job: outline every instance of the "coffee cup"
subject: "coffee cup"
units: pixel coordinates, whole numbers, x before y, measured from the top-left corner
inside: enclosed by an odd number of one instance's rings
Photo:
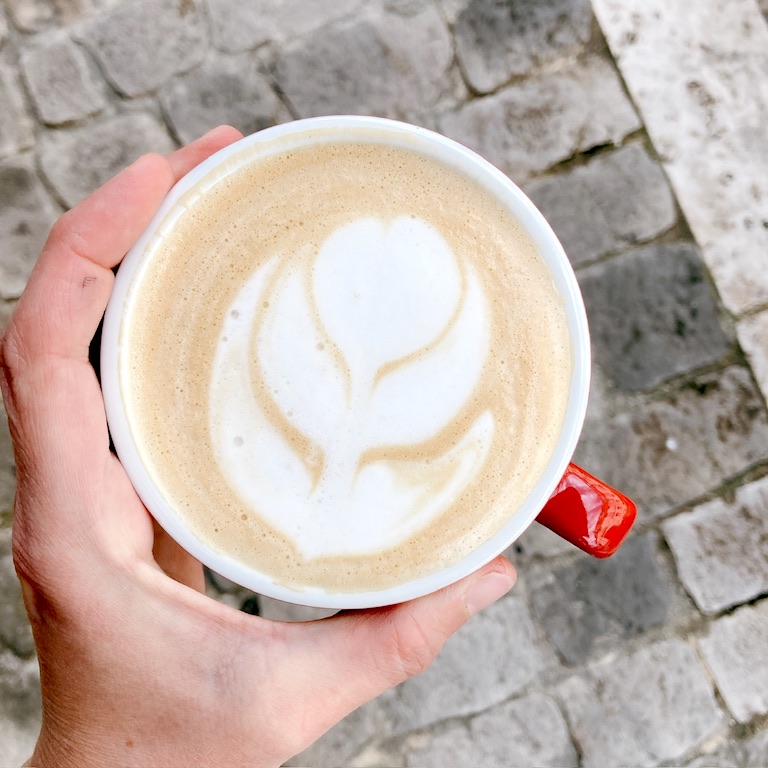
[[[119,458],[146,508],[177,542],[209,568],[240,585],[280,600],[325,608],[364,608],[401,602],[432,592],[467,575],[510,546],[535,519],[598,558],[613,554],[633,524],[633,502],[570,463],[585,417],[590,379],[590,348],[586,315],[575,276],[560,243],[537,209],[511,180],[471,150],[434,132],[392,120],[354,115],[303,119],[263,130],[218,152],[179,181],[120,267],[103,325],[101,377],[109,428]]]

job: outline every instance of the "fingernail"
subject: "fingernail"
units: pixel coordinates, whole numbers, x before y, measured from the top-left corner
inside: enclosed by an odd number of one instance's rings
[[[469,588],[467,596],[467,606],[470,616],[486,608],[507,593],[515,583],[515,579],[508,574],[494,571],[480,578]]]

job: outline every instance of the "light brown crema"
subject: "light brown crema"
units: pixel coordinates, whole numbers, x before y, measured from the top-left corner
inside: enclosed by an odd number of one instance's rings
[[[391,587],[452,565],[498,531],[515,512],[543,472],[558,439],[565,412],[572,361],[564,308],[545,263],[518,222],[476,183],[414,152],[369,143],[326,143],[258,161],[231,174],[196,201],[181,201],[189,207],[155,249],[152,262],[131,288],[132,310],[121,331],[120,377],[133,436],[158,488],[194,533],[214,550],[223,552],[297,590],[313,585],[330,591],[368,591]],[[472,265],[482,284],[492,316],[490,352],[471,400],[442,433],[422,446],[402,446],[403,461],[440,452],[459,441],[480,414],[490,410],[494,420],[494,438],[484,467],[446,512],[402,544],[372,555],[304,560],[295,547],[242,500],[219,471],[208,430],[211,365],[226,313],[250,275],[277,254],[306,253],[307,245],[317,250],[338,227],[366,216],[385,221],[414,214],[435,228],[449,243],[460,265]],[[398,446],[387,446],[387,455],[397,457]]]

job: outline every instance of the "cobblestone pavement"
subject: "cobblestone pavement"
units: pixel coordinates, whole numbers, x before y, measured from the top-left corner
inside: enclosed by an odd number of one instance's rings
[[[144,150],[166,151],[225,121],[248,133],[291,118],[338,112],[369,113],[410,120],[459,139],[492,160],[522,186],[552,222],[572,260],[584,293],[594,337],[594,388],[578,461],[633,496],[639,504],[639,524],[618,556],[595,562],[535,525],[509,552],[521,575],[513,592],[454,636],[431,669],[354,713],[293,763],[317,766],[657,766],[756,766],[768,764],[768,168],[768,1],[741,0],[352,0],[3,0],[0,23],[0,320],[7,318],[53,220]],[[9,550],[14,473],[9,436],[1,430],[0,447],[0,765],[16,765],[29,754],[39,725],[38,673]],[[211,575],[210,593],[252,612],[290,620],[316,614],[257,598]]]

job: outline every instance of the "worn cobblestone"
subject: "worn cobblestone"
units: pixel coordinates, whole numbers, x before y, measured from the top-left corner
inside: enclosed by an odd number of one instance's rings
[[[7,299],[18,297],[21,293],[50,228],[59,212],[36,175],[30,157],[25,157],[0,163],[0,237],[3,243],[3,255],[0,261],[0,298]]]
[[[736,315],[768,303],[768,270],[754,268],[755,260],[768,251],[768,229],[764,226],[768,193],[768,135],[762,127],[768,122],[768,88],[764,74],[768,69],[768,29],[754,0],[712,0],[696,6],[696,22],[691,24],[691,4],[686,0],[593,0],[593,7],[615,56],[620,62],[627,86],[644,118],[649,135],[662,158],[683,211],[718,286],[724,305]]]
[[[618,387],[631,391],[651,389],[669,378],[719,360],[729,349],[730,341],[719,324],[716,296],[706,278],[704,266],[697,248],[685,243],[646,246],[625,253],[580,273],[579,278],[587,309],[597,362]]]
[[[96,17],[83,28],[82,38],[102,66],[109,80],[119,92],[128,96],[137,96],[154,90],[172,76],[188,70],[203,59],[207,45],[207,27],[199,0],[132,0],[118,5],[108,13]]]
[[[654,400],[636,399],[612,413],[609,405],[600,406],[600,400],[615,400],[615,393],[601,393],[600,379],[596,376],[588,418],[575,457],[576,461],[607,481],[622,489],[638,503],[641,519],[660,516],[713,490],[731,478],[768,459],[768,420],[764,405],[747,369],[732,365],[724,370],[701,375],[688,380]]]
[[[703,612],[712,614],[755,598],[768,590],[768,516],[764,513],[768,505],[768,477],[738,488],[732,499],[716,499],[665,521],[663,530],[675,558],[680,579]]]
[[[455,23],[456,48],[459,61],[471,87],[478,93],[488,93],[507,83],[512,77],[528,74],[542,64],[554,59],[577,53],[590,38],[592,15],[589,0],[557,0],[553,2],[541,3],[536,0],[522,0],[512,3],[500,3],[495,0],[469,0],[457,15]]]
[[[0,63],[0,103],[3,107],[0,111],[0,159],[7,157],[33,146],[34,142],[33,125],[27,110],[21,90],[18,75],[10,68]]]
[[[491,95],[471,101],[442,117],[438,125],[443,132],[477,151],[519,183],[581,152],[606,144],[616,144],[641,126],[612,66],[601,57],[591,56],[581,61],[580,66],[533,76]]]
[[[427,768],[443,768],[447,766],[482,766],[486,768],[527,768],[531,766],[555,766],[562,768],[578,765],[578,757],[570,737],[567,725],[556,703],[546,695],[535,693],[507,703],[474,718],[468,724],[460,723],[451,726],[429,741],[425,746],[410,753],[405,765]]]
[[[22,660],[9,651],[0,649],[0,766],[18,766],[31,755],[41,725],[41,713],[39,687],[39,674],[36,659]]]
[[[611,637],[628,638],[634,637],[665,621],[671,599],[669,577],[662,568],[657,553],[657,536],[650,533],[629,539],[614,557],[602,562],[582,556],[574,563],[539,576],[529,587],[530,601],[534,618],[565,663],[571,665],[581,663],[590,657],[594,646]]]
[[[49,133],[42,140],[40,159],[42,171],[63,202],[69,206],[74,205],[142,154],[149,151],[165,153],[172,150],[173,144],[164,126],[150,116],[142,113],[137,113],[109,118],[99,123]]]
[[[336,113],[370,114],[403,119],[414,119],[424,115],[442,97],[453,58],[453,51],[449,31],[434,6],[425,4],[383,4],[376,3],[366,6],[366,13],[353,19],[328,26],[288,46],[276,60],[275,80],[299,117]]]
[[[447,642],[436,662],[424,673],[405,682],[381,698],[382,707],[390,719],[394,733],[404,733],[444,719],[481,711],[512,696],[535,677],[549,663],[536,637],[536,630],[521,598],[511,595],[478,615]],[[514,664],[509,655],[514,648]]]
[[[662,169],[639,143],[633,143],[620,149],[600,154],[588,163],[569,172],[539,180],[526,185],[525,191],[549,221],[575,266],[657,236],[673,226],[677,218],[674,200]]]
[[[677,639],[655,644],[628,656],[621,656],[592,668],[590,678],[573,677],[564,682],[558,691],[575,739],[580,746],[583,768],[623,765],[648,766],[674,762],[699,745],[716,731],[721,721],[715,698],[704,669],[690,645]]]
[[[700,650],[731,713],[740,723],[746,723],[756,716],[768,714],[768,601],[764,600],[756,605],[739,608],[734,614],[720,618],[710,626],[708,634],[699,641]]]
[[[219,58],[208,60],[196,69],[172,79],[160,92],[160,98],[174,132],[181,143],[188,143],[222,123],[233,125],[246,135],[290,119],[290,114],[274,92],[267,76],[260,72],[258,60],[249,53]]]
[[[215,45],[224,51],[237,52],[252,49],[269,42],[279,42],[300,37],[347,15],[362,6],[362,0],[314,0],[310,4],[300,0],[251,0],[251,13],[243,14],[241,0],[206,0],[211,20]]]
[[[45,36],[22,54],[21,65],[32,100],[42,121],[51,124],[59,124],[84,118],[101,110],[106,104],[106,98],[101,83],[94,75],[82,51],[68,35],[56,32]]]

